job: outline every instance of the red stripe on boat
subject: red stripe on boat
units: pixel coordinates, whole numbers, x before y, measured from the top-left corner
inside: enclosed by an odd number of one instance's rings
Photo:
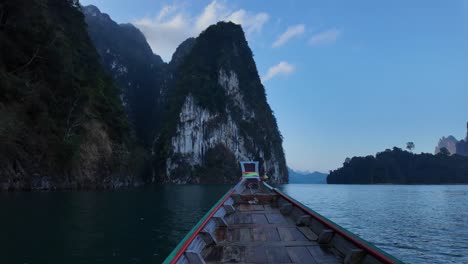
[[[215,208],[202,223],[187,240],[182,246],[175,256],[174,257],[170,262],[171,264],[175,264],[185,251],[190,244],[204,227],[211,218],[218,210],[231,195],[235,190],[233,187],[231,190],[224,198]]]

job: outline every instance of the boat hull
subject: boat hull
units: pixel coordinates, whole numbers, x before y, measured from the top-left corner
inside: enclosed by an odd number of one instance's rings
[[[197,263],[403,263],[397,259],[357,236],[285,194],[263,182],[255,180],[243,180],[227,192],[185,237],[167,258],[164,263],[192,264]]]

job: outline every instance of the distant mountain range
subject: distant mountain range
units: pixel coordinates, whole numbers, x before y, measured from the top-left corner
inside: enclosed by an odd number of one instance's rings
[[[289,183],[294,184],[326,184],[327,182],[327,178],[328,174],[315,171],[316,172],[304,172],[296,171],[288,167],[289,177]]]

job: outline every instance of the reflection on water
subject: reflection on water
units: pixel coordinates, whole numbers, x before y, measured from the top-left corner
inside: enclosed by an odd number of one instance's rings
[[[222,185],[169,185],[127,191],[109,192],[61,192],[29,193],[0,193],[0,263],[160,263],[196,223],[230,187]],[[285,185],[279,188],[308,206],[408,263],[468,263],[468,186],[378,186],[324,185]]]
[[[369,185],[299,185],[291,184],[280,187],[284,192],[351,231],[372,242],[379,247],[408,263],[468,263],[468,186],[425,186]]]
[[[112,192],[56,192],[34,193],[0,193],[0,207],[2,213],[0,219],[0,263],[161,263],[170,252],[194,225],[229,188],[229,186],[212,185],[208,186],[187,185],[183,186],[168,185],[135,190]]]

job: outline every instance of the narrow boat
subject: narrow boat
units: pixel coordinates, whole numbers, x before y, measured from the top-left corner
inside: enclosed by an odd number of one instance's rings
[[[228,191],[207,213],[185,237],[166,259],[164,263],[190,264],[207,263],[363,263],[402,263],[402,262],[368,242],[351,233],[340,226],[266,183],[259,176],[258,161],[241,162],[242,172],[242,177],[238,184]]]

